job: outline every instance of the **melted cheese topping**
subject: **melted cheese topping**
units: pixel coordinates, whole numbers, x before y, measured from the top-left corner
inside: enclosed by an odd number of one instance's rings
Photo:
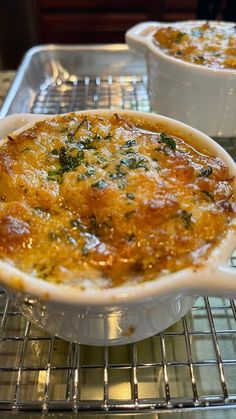
[[[203,155],[181,139],[167,134],[168,127],[144,126],[137,121],[126,120],[115,114],[108,119],[98,116],[69,114],[40,122],[18,135],[10,136],[0,149],[0,257],[27,273],[53,282],[74,284],[83,288],[90,287],[100,288],[116,286],[125,282],[134,283],[155,278],[159,275],[179,270],[200,262],[223,237],[235,212],[232,191],[232,181],[225,163],[218,157]]]
[[[182,60],[212,68],[221,68],[236,69],[236,27],[234,24],[223,22],[198,24],[188,23],[185,22],[184,27],[181,23],[166,27],[160,27],[154,35],[154,38],[160,48],[167,54]]]

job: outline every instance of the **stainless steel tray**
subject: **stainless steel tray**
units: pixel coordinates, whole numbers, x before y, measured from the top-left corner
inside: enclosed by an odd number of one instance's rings
[[[15,79],[0,112],[0,117],[7,114],[28,112],[39,113],[59,113],[82,109],[115,107],[126,109],[136,109],[149,111],[149,101],[146,88],[147,79],[146,72],[146,65],[143,59],[135,54],[129,52],[125,45],[113,45],[88,47],[82,46],[51,46],[33,47],[26,55],[18,71]]]
[[[14,301],[7,300],[6,295],[1,291],[0,296],[0,410],[7,412],[16,411],[45,412],[114,413],[169,412],[170,417],[210,417],[213,409],[217,409],[216,418],[231,417],[236,411],[236,307],[234,301],[211,298],[198,298],[191,312],[169,329],[158,335],[138,343],[117,347],[90,347],[68,343],[48,335],[25,319],[14,307]],[[132,53],[123,45],[81,47],[47,46],[34,48],[28,52],[19,70],[1,111],[1,116],[11,113],[27,112],[42,113],[59,113],[81,109],[100,108],[117,108],[150,111],[147,87],[146,65],[142,58]],[[218,140],[236,159],[236,140],[232,138]],[[232,257],[232,264],[236,265],[236,257]]]

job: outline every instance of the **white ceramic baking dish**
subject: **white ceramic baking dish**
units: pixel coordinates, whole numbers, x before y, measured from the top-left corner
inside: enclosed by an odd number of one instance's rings
[[[236,298],[236,269],[228,266],[227,262],[232,252],[236,247],[236,220],[235,218],[229,228],[226,236],[199,268],[188,268],[139,285],[118,287],[114,289],[82,291],[73,287],[55,284],[33,277],[18,270],[5,262],[0,261],[0,283],[15,300],[19,308],[25,316],[52,334],[70,341],[75,341],[86,344],[103,345],[110,345],[123,344],[144,339],[168,327],[189,311],[193,304],[196,295],[212,295]],[[220,156],[227,164],[232,175],[236,176],[236,164],[224,149],[206,135],[179,122],[158,115],[136,112],[118,111],[126,116],[134,116],[149,124],[164,123],[176,132],[180,132],[201,149],[208,150],[211,154]],[[19,128],[24,131],[28,123],[47,118],[43,115],[12,115],[0,120],[0,138]],[[85,113],[99,113],[105,116],[113,113],[113,111],[96,110]],[[236,194],[236,179],[234,185]]]
[[[236,69],[215,69],[200,65],[190,63],[165,54],[154,42],[153,36],[158,27],[163,26],[168,26],[168,23],[148,22],[144,22],[133,27],[126,34],[126,41],[129,47],[145,56],[148,64],[149,86],[149,91],[152,110],[160,114],[174,118],[192,126],[212,136],[226,136],[224,137],[236,136],[236,122],[235,118],[236,102]],[[182,22],[170,23],[171,26],[176,25],[183,31],[186,25],[200,25],[206,22],[201,21],[184,21]],[[217,26],[229,23],[217,22]]]

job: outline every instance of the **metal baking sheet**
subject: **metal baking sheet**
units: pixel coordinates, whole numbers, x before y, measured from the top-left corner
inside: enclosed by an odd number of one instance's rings
[[[192,310],[182,319],[166,331],[146,340],[133,344],[116,347],[91,347],[68,343],[49,335],[25,319],[17,310],[13,301],[9,301],[4,293],[0,291],[0,410],[7,412],[49,412],[93,413],[124,413],[159,412],[169,412],[166,417],[208,417],[231,418],[236,411],[236,307],[234,301],[220,298],[198,298]],[[25,57],[3,106],[0,115],[28,112],[50,114],[83,109],[99,108],[130,109],[150,111],[146,62],[139,56],[130,52],[125,45],[108,45],[104,46],[44,46],[31,49]],[[236,139],[218,139],[220,143],[236,158]],[[236,258],[231,263],[236,265]]]
[[[99,107],[114,107],[138,109],[146,111],[150,110],[148,96],[145,86],[147,82],[146,69],[146,63],[142,57],[130,52],[127,46],[120,44],[100,46],[41,46],[33,48],[27,53],[18,71],[15,79],[0,112],[1,118],[7,114],[28,112],[41,113],[59,113],[98,106],[99,101]],[[138,91],[131,97],[134,86]],[[135,100],[139,95],[139,105]],[[58,104],[58,95],[61,100]]]

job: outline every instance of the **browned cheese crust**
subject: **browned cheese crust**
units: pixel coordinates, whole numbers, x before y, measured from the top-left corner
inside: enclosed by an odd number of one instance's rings
[[[84,288],[92,286],[102,288],[143,281],[199,263],[224,236],[235,213],[235,207],[232,189],[232,179],[225,164],[220,158],[202,154],[181,139],[168,133],[168,127],[145,126],[138,120],[127,120],[115,114],[107,119],[99,116],[69,114],[37,123],[32,127],[17,135],[10,136],[0,150],[0,257],[27,273],[53,282],[74,284]]]
[[[178,59],[212,68],[236,69],[236,25],[229,23],[225,24],[218,23],[207,23],[200,25],[196,23],[195,25],[186,23],[184,29],[178,27],[178,25],[174,26],[165,26],[158,29],[154,35],[154,38],[158,45],[165,53]]]

